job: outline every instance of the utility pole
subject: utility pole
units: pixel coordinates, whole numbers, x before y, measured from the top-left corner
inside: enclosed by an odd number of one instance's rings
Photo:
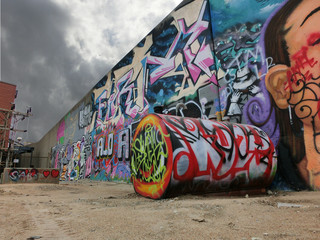
[[[13,152],[15,143],[14,139],[10,139],[10,133],[14,133],[14,137],[16,132],[27,132],[27,130],[23,130],[15,129],[14,123],[12,127],[11,128],[11,123],[12,119],[16,119],[17,117],[21,117],[22,120],[26,118],[27,117],[31,116],[31,108],[27,110],[27,113],[17,112],[17,111],[0,108],[0,168],[6,167],[7,168],[11,166],[12,165],[11,152]],[[6,160],[7,161],[3,161],[4,152],[5,153],[7,153]]]

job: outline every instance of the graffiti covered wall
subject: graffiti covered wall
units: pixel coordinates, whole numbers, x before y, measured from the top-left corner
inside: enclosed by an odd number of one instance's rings
[[[320,189],[320,104],[319,100],[320,92],[319,31],[316,27],[320,17],[319,1],[301,0],[230,0],[226,1],[200,0],[185,0],[172,12],[96,84],[90,93],[73,108],[58,124],[54,129],[55,145],[51,147],[51,167],[57,167],[60,171],[60,180],[75,180],[88,177],[95,180],[102,180],[130,182],[131,175],[130,162],[130,151],[137,126],[143,117],[161,107],[163,114],[231,122],[254,125],[266,132],[274,144],[278,159],[278,169],[272,186],[284,189]],[[185,137],[192,132],[184,131]]]
[[[142,117],[153,111],[154,107],[164,106],[164,111],[169,114],[176,112],[176,103],[184,103],[187,107],[182,113],[192,116],[201,116],[205,118],[216,115],[219,104],[214,102],[218,96],[218,91],[215,72],[209,5],[207,1],[193,1],[182,3],[130,52],[102,79],[96,84],[91,93],[90,103],[79,104],[60,121],[57,132],[57,144],[52,148],[51,157],[51,166],[60,168],[61,173],[60,180],[74,180],[87,177],[97,180],[124,181],[129,182],[131,177],[130,164],[130,148],[132,136],[136,126]]]
[[[60,180],[76,180],[90,176],[92,167],[92,140],[91,133],[88,129],[88,125],[91,123],[92,111],[91,112],[92,106],[89,100],[86,99],[75,107],[59,122],[56,132],[56,145],[51,148],[51,167],[60,169]]]

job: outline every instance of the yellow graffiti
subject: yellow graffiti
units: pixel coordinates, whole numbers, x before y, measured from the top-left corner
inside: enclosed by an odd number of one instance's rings
[[[165,173],[167,169],[166,166],[166,160],[168,157],[168,147],[165,138],[169,136],[169,134],[164,134],[161,128],[157,128],[155,123],[150,119],[153,123],[148,122],[139,129],[140,131],[136,137],[133,141],[131,166],[134,177],[146,182],[159,182],[162,180]]]

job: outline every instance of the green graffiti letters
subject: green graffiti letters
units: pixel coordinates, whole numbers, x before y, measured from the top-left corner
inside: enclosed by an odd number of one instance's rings
[[[154,124],[147,123],[145,126],[144,125],[133,141],[132,150],[131,165],[132,171],[132,175],[136,178],[146,182],[160,182],[164,175],[166,171],[166,166],[168,154],[168,147],[165,138],[169,136],[164,134],[162,130],[157,128]]]

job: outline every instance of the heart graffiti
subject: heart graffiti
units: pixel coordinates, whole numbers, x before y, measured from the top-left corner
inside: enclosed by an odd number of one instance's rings
[[[54,179],[55,178],[59,176],[59,170],[53,170],[51,171],[51,175]]]
[[[48,175],[49,177],[50,171],[47,170],[43,171],[44,178],[45,176],[47,179]]]

